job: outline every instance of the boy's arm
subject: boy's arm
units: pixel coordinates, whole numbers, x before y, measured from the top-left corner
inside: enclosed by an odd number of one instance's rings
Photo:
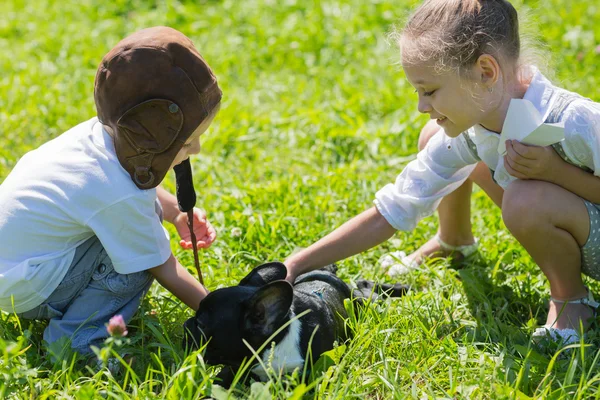
[[[172,253],[168,260],[162,265],[149,269],[149,271],[156,279],[159,283],[184,303],[195,311],[197,310],[201,301],[208,294],[208,290],[199,283],[178,261]]]
[[[157,192],[157,196],[163,210],[163,218],[168,222],[173,223],[175,219],[181,212],[178,207],[177,198],[166,190],[160,186],[156,188]]]
[[[298,275],[324,266],[367,250],[389,239],[396,231],[381,214],[375,206],[355,217],[309,247],[291,256],[284,262],[288,271],[286,279],[292,283]]]

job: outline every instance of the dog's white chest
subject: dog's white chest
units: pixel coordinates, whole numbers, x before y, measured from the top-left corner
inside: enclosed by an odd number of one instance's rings
[[[262,361],[265,366],[270,367],[277,373],[288,373],[299,367],[303,367],[304,360],[300,352],[300,343],[301,324],[299,320],[295,319],[290,324],[287,334],[282,341],[277,344],[274,348],[269,348],[263,352]],[[259,376],[261,380],[267,380],[268,376],[262,365],[260,364],[253,368],[252,372]],[[271,360],[270,365],[268,360]]]

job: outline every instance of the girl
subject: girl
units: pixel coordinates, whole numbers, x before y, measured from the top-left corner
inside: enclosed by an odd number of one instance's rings
[[[502,209],[503,220],[510,231],[529,253],[549,280],[551,295],[547,323],[533,334],[569,342],[577,340],[580,322],[586,329],[597,305],[582,282],[581,272],[595,279],[600,279],[599,213],[600,189],[600,105],[578,95],[554,86],[534,67],[522,63],[517,12],[506,0],[426,0],[413,14],[397,38],[402,51],[401,60],[407,78],[419,95],[418,110],[429,115],[440,127],[437,133],[428,125],[422,141],[427,143],[414,161],[408,164],[393,184],[389,184],[377,192],[374,207],[362,213],[313,245],[287,259],[288,280],[292,281],[300,274],[366,250],[390,238],[396,230],[412,230],[420,219],[431,214],[440,205],[440,240],[432,240],[420,251],[434,249],[451,237],[455,241],[449,245],[470,245],[473,241],[468,223],[470,186],[464,186],[467,179],[482,183],[482,187]],[[521,107],[526,101],[545,123],[564,123],[565,140],[548,147],[531,146],[508,139],[503,147],[499,141],[503,126],[513,126],[515,121],[507,121],[508,109],[512,102],[514,107]],[[455,232],[443,230],[457,222]],[[422,255],[412,254],[413,261]]]

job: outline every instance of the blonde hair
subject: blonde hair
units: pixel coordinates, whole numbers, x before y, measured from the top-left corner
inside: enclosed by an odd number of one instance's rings
[[[390,36],[401,48],[403,65],[419,64],[425,62],[432,62],[437,71],[453,70],[465,77],[482,54],[489,54],[495,57],[505,72],[517,73],[522,60],[521,55],[521,36],[519,30],[519,20],[517,12],[511,3],[505,0],[427,0],[410,16],[403,30],[393,32]]]

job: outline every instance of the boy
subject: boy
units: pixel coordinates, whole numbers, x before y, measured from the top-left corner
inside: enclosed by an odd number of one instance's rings
[[[182,238],[181,246],[191,248],[187,214],[178,211],[176,198],[158,186],[170,169],[200,150],[199,138],[207,129],[218,111],[222,94],[210,68],[186,36],[170,27],[154,27],[137,32],[121,41],[102,59],[96,77],[94,94],[98,117],[80,124],[23,157],[0,187],[0,310],[18,313],[21,318],[50,320],[43,337],[49,344],[67,335],[74,349],[84,354],[90,352],[89,346],[102,341],[108,336],[105,325],[114,314],[121,314],[127,322],[131,319],[154,278],[188,306],[196,310],[208,291],[173,257],[167,235],[161,223],[162,217],[175,225]],[[215,238],[215,231],[202,213],[195,209],[193,224],[199,247],[209,247]]]

